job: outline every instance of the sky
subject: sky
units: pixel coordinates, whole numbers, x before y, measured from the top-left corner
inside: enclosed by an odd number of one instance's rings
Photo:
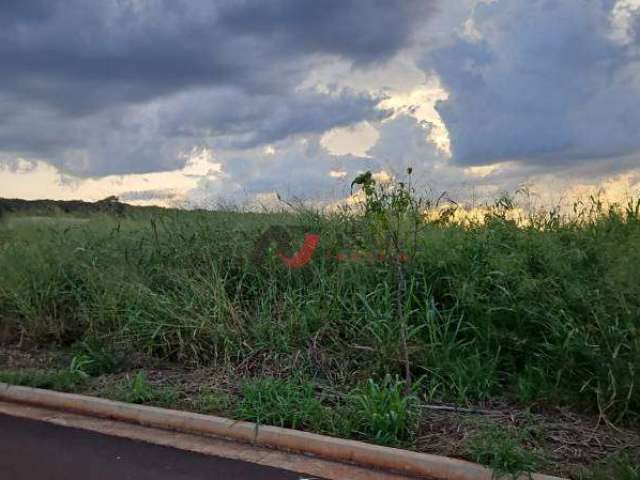
[[[640,193],[640,0],[3,0],[0,6],[0,197],[98,200],[113,194],[130,203],[190,207],[274,203],[277,194],[284,198],[324,202],[346,197],[351,179],[367,169],[399,178],[411,166],[418,185],[459,198],[491,196],[525,187],[548,203],[600,191],[617,198]]]

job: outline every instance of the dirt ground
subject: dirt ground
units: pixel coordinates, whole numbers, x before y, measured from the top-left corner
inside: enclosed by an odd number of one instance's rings
[[[544,452],[548,464],[542,472],[574,478],[582,468],[591,466],[609,457],[625,452],[640,463],[640,432],[634,429],[612,425],[607,419],[593,415],[586,415],[564,408],[527,410],[504,403],[497,402],[492,404],[487,404],[458,408],[454,405],[422,404],[422,417],[414,448],[421,452],[460,458],[465,458],[464,447],[467,439],[475,435],[489,424],[518,429],[526,428],[533,432],[528,448]],[[99,396],[109,396],[107,392],[133,372],[143,371],[149,383],[156,387],[170,387],[179,393],[179,398],[173,407],[186,410],[193,409],[193,400],[199,392],[213,390],[227,394],[232,398],[239,394],[238,379],[247,378],[256,374],[252,368],[242,365],[231,371],[219,368],[186,368],[171,364],[149,365],[148,361],[133,358],[130,363],[128,371],[94,378],[82,389],[81,393]],[[0,346],[0,370],[60,368],[65,359],[57,352]],[[278,364],[262,363],[262,368],[281,374]],[[319,396],[331,397],[325,392],[319,390]],[[225,411],[212,413],[225,415]],[[293,368],[289,362],[287,369]]]

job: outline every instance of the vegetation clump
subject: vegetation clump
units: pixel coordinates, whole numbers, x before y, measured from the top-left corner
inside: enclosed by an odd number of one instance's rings
[[[373,379],[382,386],[386,375],[400,380],[402,399],[381,393],[380,401],[400,405],[413,394],[424,400],[468,404],[501,397],[520,405],[538,407],[564,405],[591,412],[615,424],[635,424],[640,415],[640,202],[606,206],[595,197],[589,205],[577,204],[573,213],[525,211],[508,195],[481,209],[482,214],[461,220],[455,202],[419,196],[409,180],[381,185],[372,175],[362,175],[353,183],[362,200],[361,206],[329,212],[304,209],[279,213],[221,212],[126,209],[116,216],[94,212],[79,222],[24,220],[11,224],[11,213],[0,227],[0,322],[16,339],[36,345],[84,346],[75,350],[77,377],[117,372],[122,364],[117,352],[129,351],[189,365],[244,365],[248,359],[275,359],[297,365],[298,373],[346,392]],[[274,250],[257,263],[252,260],[257,238],[273,224],[291,229],[295,250],[306,228],[321,236],[310,262],[299,268],[288,268]],[[281,414],[268,421],[291,426],[312,424],[318,409],[303,384],[287,394],[268,382],[260,388],[271,395],[260,400],[283,406]],[[407,421],[382,414],[378,426],[363,426],[399,438],[407,437]],[[246,387],[243,417],[265,418],[250,401],[251,387]],[[308,412],[300,417],[285,415],[287,402],[302,402]]]

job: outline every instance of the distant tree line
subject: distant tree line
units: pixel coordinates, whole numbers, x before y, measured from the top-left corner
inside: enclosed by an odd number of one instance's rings
[[[105,213],[115,215],[122,215],[133,209],[138,208],[119,201],[118,197],[114,196],[110,196],[102,200],[94,202],[88,202],[77,200],[66,201],[52,200],[36,200],[8,199],[0,198],[0,219],[5,215],[9,213],[32,213],[47,214],[59,212],[66,213],[86,214],[97,213]]]

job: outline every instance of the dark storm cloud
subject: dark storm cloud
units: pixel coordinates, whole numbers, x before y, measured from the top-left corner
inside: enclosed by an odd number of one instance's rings
[[[314,1],[284,0],[273,2],[261,0],[240,0],[222,10],[221,22],[233,31],[251,35],[256,34],[269,39],[285,50],[319,51],[345,56],[361,63],[382,60],[392,55],[407,43],[411,34],[411,29],[405,27],[422,23],[432,11],[432,2],[421,0],[405,0],[397,2],[385,0],[332,0]]]
[[[291,134],[313,132],[356,121],[379,118],[374,98],[348,91],[320,94],[296,88],[314,66],[332,55],[361,66],[385,60],[410,42],[415,27],[425,22],[432,2],[423,0],[381,1],[377,0],[327,1],[272,0],[268,1],[106,0],[5,0],[0,3],[0,146],[6,154],[30,156],[65,165],[74,172],[90,176],[170,167],[180,163],[176,152],[195,144],[210,142],[213,136],[221,144],[253,146],[258,143],[274,141]]]
[[[279,141],[290,135],[314,133],[321,133],[333,127],[348,125],[365,118],[371,120],[380,120],[390,113],[375,108],[381,99],[347,89],[330,95],[308,92],[293,96],[271,95],[259,95],[254,97],[251,102],[244,102],[242,93],[234,89],[218,89],[181,95],[172,100],[160,112],[162,129],[161,134],[172,137],[183,136],[190,138],[210,138],[212,146],[222,148],[250,148],[258,145]]]
[[[300,134],[319,134],[332,127],[346,125],[365,119],[379,120],[389,113],[376,108],[379,99],[349,91],[337,92],[333,95],[323,95],[312,92],[299,92],[295,95],[275,94],[250,96],[232,88],[204,88],[159,98],[144,104],[125,105],[108,108],[80,116],[61,116],[50,108],[33,105],[27,109],[21,109],[18,102],[0,101],[12,114],[0,120],[0,144],[4,151],[29,158],[49,161],[69,173],[84,176],[101,176],[116,173],[140,173],[156,170],[170,170],[179,168],[185,161],[180,152],[187,152],[196,146],[208,146],[215,149],[249,149]]]
[[[423,65],[435,71],[451,95],[437,107],[450,133],[454,161],[461,165],[481,165],[509,159],[544,166],[586,162],[627,155],[640,149],[640,69],[638,65],[638,36],[629,42],[615,41],[611,13],[615,2],[610,0],[510,0],[477,4],[473,18],[476,36],[461,35],[448,45],[429,53]]]
[[[270,45],[250,36],[233,35],[225,26],[219,24],[217,4],[210,2],[117,1],[113,0],[95,1],[73,0],[64,2],[54,0],[48,10],[35,21],[25,21],[24,14],[12,18],[0,6],[4,25],[0,35],[0,60],[4,73],[0,81],[3,91],[12,91],[27,98],[40,100],[66,112],[84,112],[121,102],[143,101],[194,86],[235,84],[252,91],[270,91],[286,88],[289,77],[280,78],[269,66],[279,61],[286,71],[288,58],[280,58]]]

